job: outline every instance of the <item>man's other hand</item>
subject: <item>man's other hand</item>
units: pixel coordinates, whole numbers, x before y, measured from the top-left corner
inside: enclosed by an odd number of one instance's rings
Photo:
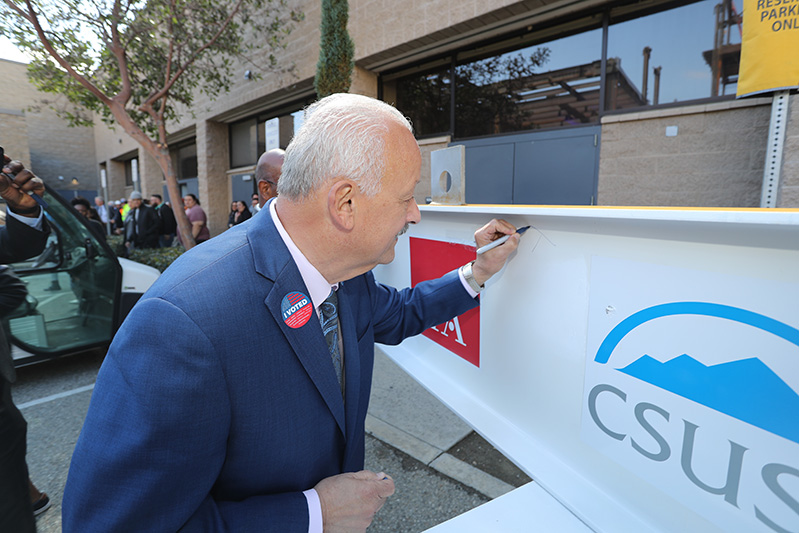
[[[41,195],[45,193],[43,181],[28,170],[18,161],[11,161],[8,155],[4,155],[4,159],[0,176],[0,195],[5,200],[12,211],[25,216],[38,216],[37,202],[28,193],[32,192]],[[10,175],[14,175],[14,179],[10,180]]]
[[[388,497],[394,493],[394,481],[384,473],[376,473],[364,470],[356,473],[346,473],[323,479],[314,487],[320,499],[323,521],[323,529],[325,533],[348,533],[365,532],[366,528],[370,525],[375,514],[383,505]]]
[[[516,227],[504,220],[493,219],[474,233],[474,237],[477,249],[493,241],[506,235],[512,235],[505,243],[492,249],[478,256],[472,270],[473,275],[478,284],[482,286],[485,282],[503,267],[509,255],[518,248],[521,235],[516,233]]]

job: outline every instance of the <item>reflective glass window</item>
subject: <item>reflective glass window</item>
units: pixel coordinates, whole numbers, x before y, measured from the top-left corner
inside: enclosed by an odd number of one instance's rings
[[[196,146],[195,142],[187,145],[183,146],[178,149],[178,179],[185,179],[196,178],[198,174],[198,167]]]
[[[230,162],[231,168],[236,168],[253,165],[257,162],[258,153],[257,140],[257,120],[254,118],[230,125],[229,133],[230,139]]]
[[[416,74],[398,79],[396,83],[396,106],[411,120],[416,136],[425,136],[450,132],[451,108],[451,81],[450,69],[447,67],[423,74]]]
[[[461,64],[456,67],[455,110],[455,135],[460,138],[598,122],[601,67],[601,28],[530,46],[511,52]]]
[[[739,15],[742,5],[741,0],[706,0],[619,23],[611,20],[608,39],[607,89],[606,107],[608,111],[627,108],[669,103],[734,94],[736,89],[741,38],[741,26]]]

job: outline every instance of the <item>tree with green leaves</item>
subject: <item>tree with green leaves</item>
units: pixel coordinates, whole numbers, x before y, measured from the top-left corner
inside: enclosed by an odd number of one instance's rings
[[[354,65],[354,45],[347,30],[348,14],[348,0],[322,0],[322,14],[320,52],[314,84],[317,95],[321,98],[335,93],[348,92],[351,84],[351,78]]]
[[[288,8],[286,0],[1,0],[0,5],[0,35],[7,36],[33,57],[28,69],[29,79],[40,91],[64,95],[70,106],[53,108],[72,125],[92,125],[93,113],[98,113],[109,126],[116,123],[155,159],[163,172],[184,245],[189,248],[195,244],[188,219],[180,207],[182,202],[169,150],[168,127],[179,119],[181,112],[190,112],[196,96],[201,93],[213,98],[228,90],[235,59],[250,61],[259,70],[270,71],[278,68],[275,54],[284,44],[284,38],[302,15]]]

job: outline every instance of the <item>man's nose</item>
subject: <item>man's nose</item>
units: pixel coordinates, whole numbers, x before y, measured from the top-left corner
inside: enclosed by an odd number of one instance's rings
[[[421,214],[418,205],[415,200],[410,202],[409,211],[408,215],[406,219],[408,223],[415,224],[419,222],[421,218]]]

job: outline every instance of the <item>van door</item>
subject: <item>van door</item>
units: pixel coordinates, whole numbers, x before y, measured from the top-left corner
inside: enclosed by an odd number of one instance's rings
[[[44,212],[51,229],[45,250],[39,256],[11,265],[16,273],[26,284],[28,291],[27,302],[3,321],[3,327],[7,328],[11,342],[22,350],[12,350],[17,366],[109,344],[116,330],[122,271],[119,261],[102,236],[92,232],[86,220],[59,196],[48,189],[43,196],[49,206]]]

